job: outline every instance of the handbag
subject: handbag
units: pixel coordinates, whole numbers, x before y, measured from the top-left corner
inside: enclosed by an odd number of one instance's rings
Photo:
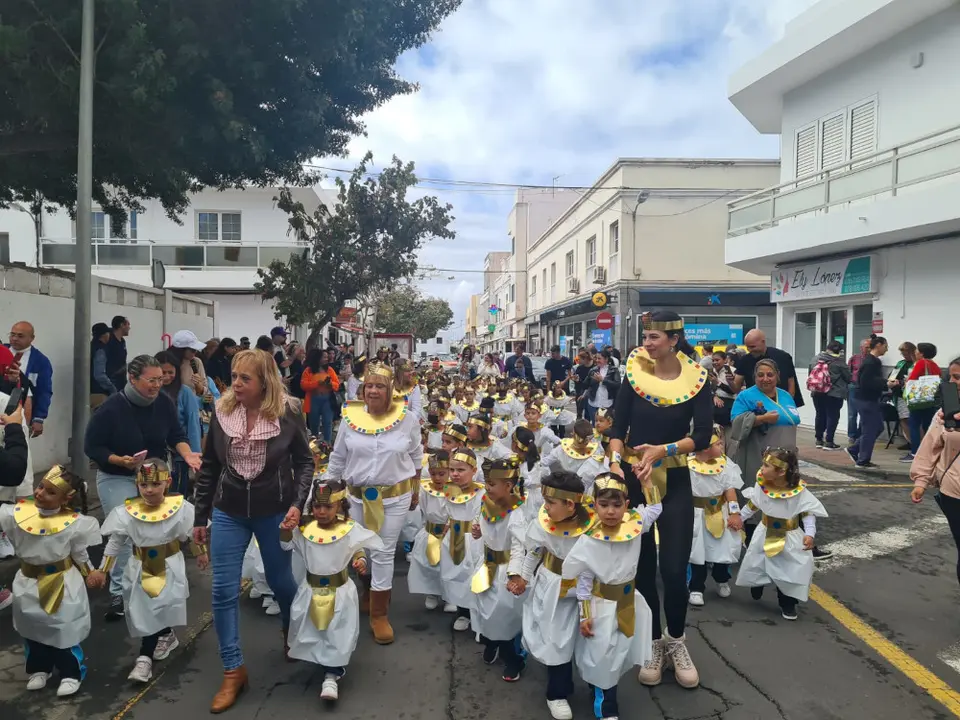
[[[907,404],[908,409],[913,411],[938,407],[940,403],[938,397],[938,392],[941,382],[940,374],[926,374],[916,379],[907,381],[903,396]]]

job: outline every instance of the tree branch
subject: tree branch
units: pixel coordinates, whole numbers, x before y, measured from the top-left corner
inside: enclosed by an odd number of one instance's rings
[[[45,21],[47,25],[60,40],[72,56],[79,66],[80,64],[80,58],[63,36],[53,22],[37,5],[33,0],[28,0],[29,3],[41,18]]]

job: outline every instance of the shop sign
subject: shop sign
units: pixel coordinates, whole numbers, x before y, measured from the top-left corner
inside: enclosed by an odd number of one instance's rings
[[[883,333],[884,329],[883,311],[878,311],[873,313],[872,322],[872,332],[875,334]]]
[[[871,255],[853,258],[825,261],[796,266],[781,268],[771,273],[771,301],[780,302],[815,298],[834,297],[873,292],[872,260]]]
[[[694,324],[684,323],[684,334],[687,341],[693,344],[710,343],[716,345],[743,344],[744,328],[742,324],[726,324],[722,323]]]
[[[609,329],[593,329],[590,336],[590,340],[597,349],[601,350],[605,347],[612,344],[612,331]]]

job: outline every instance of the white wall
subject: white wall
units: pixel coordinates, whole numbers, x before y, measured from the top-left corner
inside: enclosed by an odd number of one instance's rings
[[[420,358],[425,352],[428,357],[443,354],[450,354],[450,345],[455,342],[455,338],[451,332],[446,330],[440,330],[435,337],[427,339],[424,343],[421,338],[418,338],[415,345],[414,358]],[[441,343],[436,341],[437,338],[441,338]]]
[[[259,335],[269,335],[271,328],[285,323],[275,319],[272,304],[264,301],[257,295],[221,294],[199,294],[198,296],[217,303],[217,320],[216,337],[222,338],[229,337],[238,342],[242,336],[248,336],[254,345]]]

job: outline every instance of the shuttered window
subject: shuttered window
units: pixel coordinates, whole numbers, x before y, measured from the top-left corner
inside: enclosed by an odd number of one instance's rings
[[[845,113],[829,117],[820,123],[821,131],[820,168],[825,169],[843,162],[845,158]]]
[[[816,124],[796,132],[796,173],[795,177],[801,177],[815,172],[817,168],[817,129]]]
[[[849,155],[851,160],[873,154],[876,150],[876,102],[872,100],[866,103],[853,107],[851,111],[851,131]]]

